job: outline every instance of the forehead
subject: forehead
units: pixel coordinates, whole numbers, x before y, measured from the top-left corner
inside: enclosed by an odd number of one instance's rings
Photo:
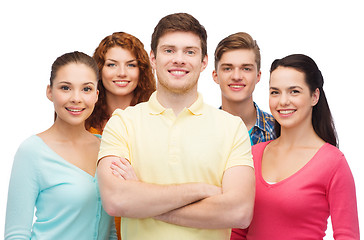
[[[56,76],[54,80],[55,82],[60,81],[67,81],[71,83],[93,82],[97,82],[97,78],[96,74],[92,68],[82,63],[70,63],[66,65],[61,67],[58,71]]]
[[[201,49],[201,41],[199,37],[199,36],[192,32],[172,31],[174,32],[167,32],[160,37],[157,48],[168,46],[179,47],[184,48],[188,47]]]
[[[110,47],[112,48],[108,49],[105,55],[105,60],[110,59],[116,60],[128,58],[127,59],[135,58],[134,54],[129,50],[118,46],[114,46],[116,47]]]
[[[270,80],[270,86],[273,87],[278,87],[283,88],[295,86],[298,86],[303,88],[306,87],[308,88],[307,84],[305,80],[305,74],[293,68],[289,67],[282,67],[280,66],[271,73]]]
[[[223,53],[219,62],[219,65],[225,64],[242,65],[250,64],[251,65],[256,65],[255,56],[256,58],[254,51],[250,49],[238,49],[234,50],[229,50]]]

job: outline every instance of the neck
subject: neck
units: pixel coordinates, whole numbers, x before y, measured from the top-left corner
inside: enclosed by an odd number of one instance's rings
[[[238,102],[231,101],[227,100],[224,98],[222,98],[222,108],[225,112],[226,111],[235,116],[239,116],[243,121],[247,127],[248,130],[252,128],[255,125],[257,117],[256,108],[255,108],[253,100],[251,98],[247,100]]]
[[[192,89],[189,91],[181,93],[177,93],[166,90],[162,87],[161,86],[157,86],[157,99],[158,101],[163,107],[172,109],[176,116],[185,108],[189,107],[197,100],[198,96],[197,88]]]
[[[123,109],[123,110],[129,106],[130,106],[132,100],[134,96],[133,94],[130,94],[122,96],[115,95],[108,93],[106,93],[106,99],[108,107],[108,114],[110,115],[117,109]]]
[[[299,126],[300,127],[288,128],[281,128],[281,136],[277,139],[279,143],[288,147],[291,146],[299,147],[302,146],[319,145],[324,143],[324,141],[316,134],[311,123],[304,123]]]
[[[85,128],[84,123],[79,125],[71,125],[57,119],[54,123],[49,129],[48,131],[55,137],[62,141],[67,141],[72,142],[76,141],[89,134],[89,133]]]

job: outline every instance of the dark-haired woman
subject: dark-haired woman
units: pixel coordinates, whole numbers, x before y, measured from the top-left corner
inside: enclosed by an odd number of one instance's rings
[[[245,230],[234,229],[231,239],[266,240],[266,239],[295,240],[323,239],[327,226],[327,219],[331,215],[334,239],[359,239],[359,230],[355,186],[352,174],[344,156],[337,147],[338,143],[335,129],[330,111],[323,88],[323,78],[316,64],[310,57],[300,54],[295,54],[273,62],[271,67],[269,104],[271,112],[276,120],[276,131],[278,139],[253,146],[253,153],[256,175],[256,195],[254,215],[253,220],[249,228]]]
[[[21,144],[15,156],[10,180],[5,228],[5,240],[35,239],[40,240],[60,239],[97,240],[116,239],[112,218],[103,210],[95,174],[96,170],[96,162],[101,139],[85,130],[85,121],[91,114],[98,97],[97,85],[98,75],[98,69],[95,61],[89,56],[80,52],[71,52],[58,57],[52,65],[50,83],[47,88],[47,98],[53,102],[56,115],[53,125],[45,131],[30,137]]]

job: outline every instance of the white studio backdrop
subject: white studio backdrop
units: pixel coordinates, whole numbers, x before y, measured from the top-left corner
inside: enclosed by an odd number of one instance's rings
[[[146,50],[150,52],[150,41],[153,30],[158,21],[167,14],[178,12],[187,12],[196,17],[207,30],[209,63],[207,69],[200,75],[199,90],[203,95],[206,102],[216,107],[221,104],[219,87],[212,81],[213,56],[216,45],[223,38],[230,34],[241,31],[251,34],[257,41],[261,49],[262,61],[262,77],[255,90],[254,99],[262,109],[269,112],[268,101],[269,66],[273,60],[294,53],[302,53],[310,56],[315,60],[322,72],[325,80],[324,87],[336,125],[340,142],[340,148],[347,158],[356,182],[360,226],[363,226],[364,176],[359,172],[363,158],[359,145],[364,132],[361,121],[363,115],[362,96],[364,88],[363,66],[364,44],[362,5],[359,0],[337,1],[321,0],[291,1],[293,0],[259,1],[233,0],[229,1],[198,1],[188,0],[175,2],[166,0],[142,1],[36,1],[1,1],[0,6],[0,74],[1,88],[0,101],[1,107],[0,118],[2,130],[0,146],[1,150],[0,219],[0,236],[3,236],[8,184],[14,155],[20,143],[26,138],[50,127],[53,121],[53,106],[44,95],[49,79],[51,65],[56,58],[64,53],[77,50],[91,55],[101,40],[114,32],[123,31],[136,36],[144,43]],[[325,239],[333,239],[330,225]]]

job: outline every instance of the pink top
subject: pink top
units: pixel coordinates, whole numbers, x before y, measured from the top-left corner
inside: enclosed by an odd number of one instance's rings
[[[347,240],[352,239],[359,239],[359,228],[356,197],[354,180],[346,159],[340,150],[333,146],[327,143],[323,145],[309,162],[297,172],[289,177],[275,184],[269,184],[262,178],[261,163],[264,150],[269,142],[261,143],[253,146],[252,150],[255,168],[256,182],[256,194],[254,216],[251,224],[248,230],[237,229],[233,229],[231,237],[232,240],[242,239],[255,240],[294,239],[296,240],[323,239],[327,226],[327,219],[331,215],[334,237],[336,240],[343,239]]]

